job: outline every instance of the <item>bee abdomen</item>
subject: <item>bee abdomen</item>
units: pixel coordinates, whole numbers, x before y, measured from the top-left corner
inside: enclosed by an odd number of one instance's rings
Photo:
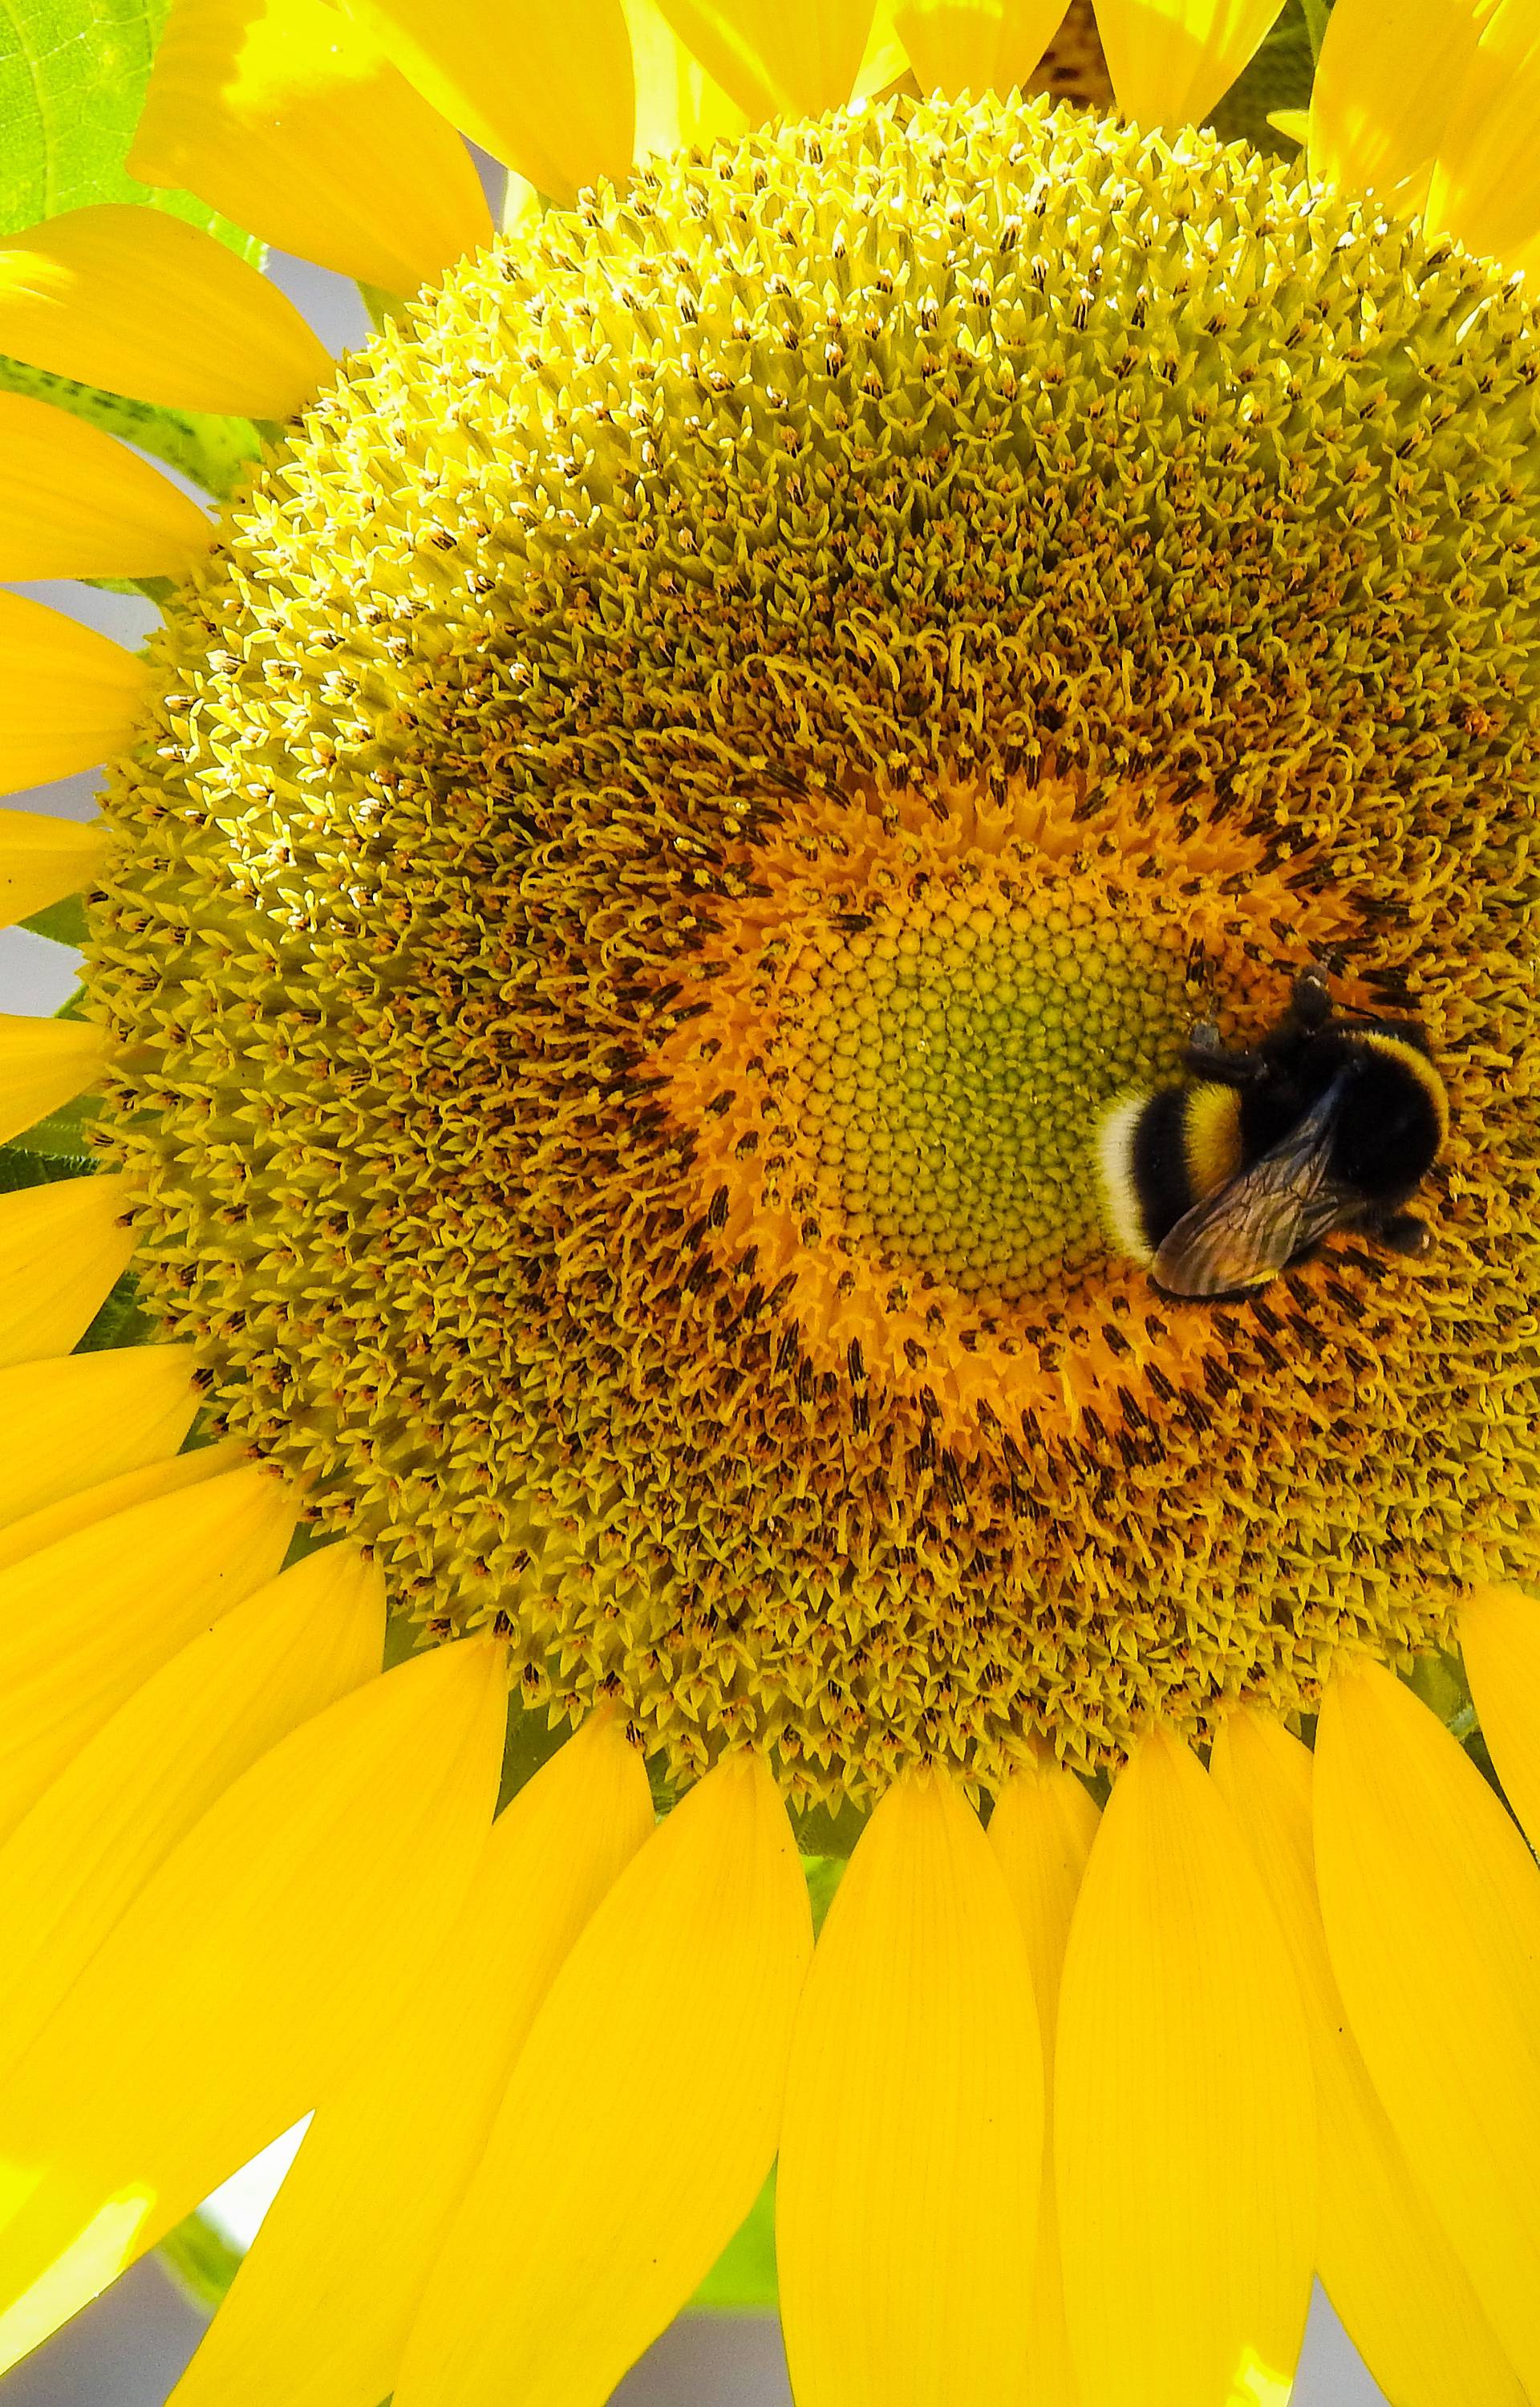
[[[1135,1091],[1118,1098],[1101,1119],[1097,1134],[1097,1159],[1108,1234],[1118,1250],[1148,1265],[1169,1232],[1193,1206],[1236,1175],[1241,1157],[1238,1097],[1235,1089],[1213,1082]]]

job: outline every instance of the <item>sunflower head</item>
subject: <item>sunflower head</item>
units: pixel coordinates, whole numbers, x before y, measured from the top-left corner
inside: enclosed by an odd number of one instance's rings
[[[110,1146],[135,1180],[152,1296],[206,1364],[225,1422],[302,1479],[316,1517],[376,1546],[406,1606],[435,1635],[490,1623],[512,1637],[524,1700],[572,1714],[611,1698],[683,1777],[738,1738],[769,1746],[794,1796],[862,1796],[919,1758],[990,1785],[1040,1741],[1083,1770],[1114,1762],[1154,1713],[1196,1735],[1237,1695],[1308,1711],[1332,1656],[1367,1644],[1394,1657],[1444,1633],[1448,1583],[1531,1564],[1527,1273],[1535,1238],[1523,867],[1534,797],[1530,650],[1536,420],[1526,305],[1468,258],[1206,135],[1154,139],[1069,110],[993,102],[881,107],[676,163],[472,260],[342,376],[233,515],[224,548],[169,613],[151,726],[111,788],[112,870],[96,919],[91,992],[120,1047]],[[1097,1217],[1095,1124],[1120,1089],[1172,1070],[1194,1019],[1254,1036],[1279,1014],[1301,961],[1335,947],[1352,1000],[1420,1013],[1455,1092],[1433,1263],[1410,1269],[1339,1246],[1239,1308],[1172,1305],[1109,1248]]]
[[[113,754],[102,830],[0,826],[0,899],[15,917],[94,880],[84,1011],[0,1027],[0,1139],[81,1094],[103,1171],[0,1200],[0,2368],[166,2231],[236,2163],[305,2115],[302,2156],[178,2399],[498,2406],[598,2407],[768,2196],[798,2407],[1057,2398],[1197,2407],[1285,2399],[1315,2268],[1391,2398],[1540,2400],[1536,2157],[1540,1796],[1533,971],[1540,401],[1522,154],[1540,98],[1533,11],[1406,0],[1406,73],[1372,88],[1380,0],[1337,0],[1314,82],[1305,169],[1176,125],[1209,108],[1277,0],[1096,0],[1121,122],[1008,92],[1042,49],[1037,0],[174,0],[132,166],[187,193],[67,209],[0,250],[0,348],[42,384],[0,395],[0,571],[155,579],[165,624],[143,657],[0,594],[0,770],[19,783]],[[1132,1194],[1246,1195],[1279,1080],[1318,1040],[1420,1081],[1406,1151],[1352,1187],[1385,1204],[1246,1293],[1182,1299]],[[275,287],[185,217],[203,203],[371,288],[376,339],[336,367]],[[210,490],[265,445],[215,528],[105,425],[201,457]],[[160,1345],[108,1346],[91,1317],[135,1246]],[[494,239],[466,135],[532,179]],[[1384,1225],[1434,1152],[1416,1256]]]

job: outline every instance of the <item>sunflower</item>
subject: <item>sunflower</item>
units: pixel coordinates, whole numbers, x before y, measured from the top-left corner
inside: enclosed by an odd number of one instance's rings
[[[864,0],[173,0],[128,167],[207,209],[91,201],[7,237],[0,258],[5,573],[135,582],[162,606],[143,657],[7,594],[0,765],[10,791],[107,760],[103,819],[0,821],[7,918],[87,899],[85,992],[63,1018],[0,1025],[0,2349],[12,2363],[305,2113],[309,2133],[177,2397],[183,2407],[597,2407],[718,2258],[776,2164],[781,2309],[798,2407],[1275,2407],[1287,2397],[1315,2270],[1392,2401],[1519,2407],[1540,2389],[1540,1877],[1517,1826],[1540,1816],[1534,801],[1540,790],[1540,343],[1523,277],[1540,235],[1533,10],[1410,5],[1339,0],[1321,45],[1302,165],[1197,128],[1268,33],[1269,0],[1097,0],[1115,112],[1024,98],[1056,8]],[[1451,1101],[1421,1259],[1340,1238],[1240,1303],[1173,1303],[1108,1237],[1095,1138],[1122,1092],[1175,1075],[1197,1021],[1244,1044],[1279,1021],[1298,967],[1329,957],[1347,1005],[1421,1022]],[[231,227],[358,279],[378,331],[335,367]],[[848,1859],[815,1950],[804,1856]],[[498,235],[462,135],[512,171]],[[216,525],[143,455],[189,468],[224,503]]]

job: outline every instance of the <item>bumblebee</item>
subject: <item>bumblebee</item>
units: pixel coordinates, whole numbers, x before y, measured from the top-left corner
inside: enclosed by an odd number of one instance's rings
[[[1251,1292],[1308,1254],[1335,1230],[1360,1229],[1398,1252],[1421,1253],[1433,1241],[1425,1223],[1404,1208],[1434,1163],[1448,1132],[1448,1095],[1420,1025],[1334,1006],[1323,972],[1313,966],[1296,977],[1288,1012],[1250,1050],[1225,1050],[1213,1025],[1197,1028],[1184,1056],[1187,1081],[1123,1096],[1109,1109],[1098,1130],[1098,1161],[1108,1228],[1120,1248],[1148,1267],[1154,1285],[1175,1298],[1218,1299]]]

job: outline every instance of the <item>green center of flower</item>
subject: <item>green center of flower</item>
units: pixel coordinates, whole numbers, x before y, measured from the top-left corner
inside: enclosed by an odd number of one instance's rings
[[[1014,1298],[1038,1289],[1103,1248],[1091,1139],[1100,1106],[1123,1085],[1150,1077],[1179,1044],[1191,1017],[1183,960],[1095,922],[1091,906],[1043,891],[1010,898],[958,887],[876,915],[867,927],[849,929],[813,972],[799,1057],[788,1067],[782,1102],[850,1234],[863,1246],[943,1275],[962,1294]]]
[[[1042,1741],[1081,1767],[1114,1762],[1153,1714],[1200,1737],[1236,1696],[1306,1711],[1343,1646],[1399,1656],[1446,1631],[1450,1580],[1536,1575],[1534,1289],[1540,1284],[1533,827],[1540,799],[1540,393],[1532,313],[1488,268],[1199,134],[1157,140],[1074,112],[994,104],[874,108],[680,161],[474,261],[338,377],[168,616],[155,710],[109,797],[113,849],[90,977],[119,1049],[106,1139],[136,1188],[151,1302],[199,1354],[228,1427],[303,1478],[310,1511],[377,1548],[398,1605],[434,1637],[495,1625],[542,1725],[614,1699],[680,1779],[752,1739],[798,1799],[867,1798],[905,1763],[940,1759],[986,1787]],[[1345,1001],[1415,1010],[1450,1079],[1451,1136],[1427,1196],[1438,1246],[1416,1266],[1338,1243],[1241,1306],[1173,1308],[1098,1237],[1089,1153],[1098,1105],[1126,1080],[1172,1072],[1194,1020],[1254,1041],[1320,946],[1342,953]]]

